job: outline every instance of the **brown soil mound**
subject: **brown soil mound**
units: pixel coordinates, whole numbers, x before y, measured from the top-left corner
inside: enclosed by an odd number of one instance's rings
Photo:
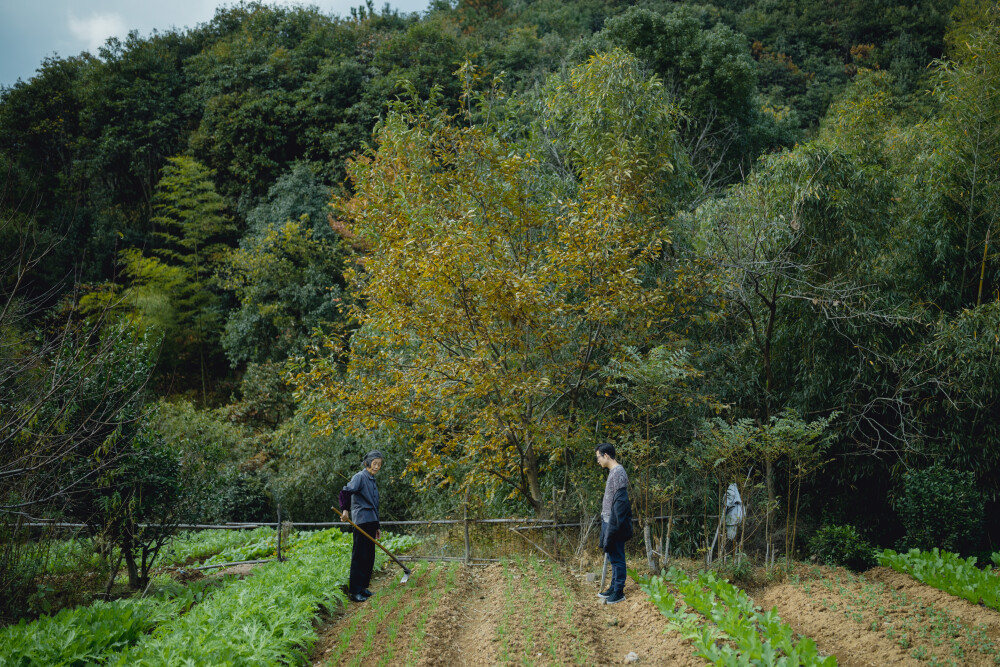
[[[214,575],[208,575],[219,577],[229,575],[244,577],[250,575],[256,567],[262,564],[241,564],[223,568],[219,568],[215,570]]]
[[[890,664],[904,665],[919,664],[917,660],[909,658],[905,650],[882,633],[872,632],[844,618],[843,613],[828,608],[793,584],[781,584],[769,588],[754,597],[755,602],[766,610],[776,607],[781,618],[798,633],[815,639],[820,653],[836,655],[839,665],[848,667],[875,666]]]
[[[582,616],[589,621],[589,625],[581,621],[595,639],[600,649],[598,656],[598,664],[623,664],[630,651],[635,653],[640,664],[671,665],[704,665],[704,660],[694,658],[694,648],[677,633],[667,628],[665,617],[643,591],[630,581],[626,584],[626,601],[613,605],[601,605],[596,595],[600,586],[596,584],[586,584],[581,576],[575,581],[575,587],[582,595]]]
[[[497,568],[489,567],[484,570],[478,567],[473,568],[459,567],[456,573],[457,586],[450,591],[442,594],[438,605],[427,624],[426,643],[416,664],[420,667],[431,667],[455,665],[470,666],[481,666],[498,664],[494,639],[499,616],[496,612],[502,602],[503,589],[498,584]]]
[[[987,636],[994,641],[1000,640],[1000,612],[968,601],[948,593],[920,583],[910,576],[886,567],[877,567],[865,573],[865,577],[870,580],[881,582],[891,589],[902,592],[927,604],[946,610],[968,627],[984,626]]]
[[[183,583],[186,583],[199,580],[205,578],[207,575],[202,571],[191,569],[179,569],[170,571],[171,576],[176,580]]]
[[[923,585],[909,577],[885,568],[876,568],[861,576],[840,568],[812,567],[800,575],[780,584],[770,586],[754,595],[755,602],[765,609],[776,608],[781,618],[797,632],[812,637],[821,651],[835,655],[840,665],[915,665],[923,663],[961,665],[994,665],[998,647],[993,643],[1000,621],[1000,614]]]

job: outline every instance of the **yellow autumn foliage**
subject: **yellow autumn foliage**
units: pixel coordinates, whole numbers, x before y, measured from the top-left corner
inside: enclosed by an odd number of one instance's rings
[[[355,196],[337,204],[370,251],[348,276],[359,305],[354,314],[358,327],[350,341],[345,374],[332,358],[317,361],[297,378],[301,392],[337,409],[315,411],[314,418],[324,428],[371,429],[388,425],[403,429],[413,446],[407,469],[429,481],[449,480],[455,467],[470,471],[460,485],[503,484],[541,510],[540,473],[561,459],[552,453],[556,443],[592,427],[576,418],[574,408],[585,394],[602,388],[600,365],[627,345],[643,345],[665,328],[690,299],[673,280],[658,279],[653,270],[669,240],[664,222],[653,217],[653,197],[677,173],[672,111],[656,78],[643,78],[634,59],[620,51],[595,57],[554,85],[546,106],[552,152],[560,152],[571,163],[576,182],[553,178],[553,165],[483,123],[473,123],[471,112],[452,117],[432,103],[403,104],[378,127],[375,148],[350,166]]]

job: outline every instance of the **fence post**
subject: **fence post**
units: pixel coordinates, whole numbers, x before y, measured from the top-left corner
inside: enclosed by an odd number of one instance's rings
[[[556,557],[559,558],[558,535],[558,517],[556,500],[557,496],[555,487],[552,488],[552,510],[553,532],[553,552]]]
[[[281,507],[280,502],[277,506],[277,561],[280,562],[282,561],[281,549],[282,541],[282,530],[281,511]]]
[[[671,513],[668,520],[665,542],[665,547],[663,551],[663,557],[665,566],[669,563],[670,555],[670,547],[671,533],[673,525],[673,511],[671,506]]]
[[[465,562],[467,565],[471,562],[470,539],[468,513],[468,508],[469,490],[467,487],[463,504],[464,524],[465,556]]]

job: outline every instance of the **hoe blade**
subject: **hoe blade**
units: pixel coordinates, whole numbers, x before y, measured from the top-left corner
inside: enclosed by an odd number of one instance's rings
[[[404,570],[404,574],[400,581],[401,584],[405,584],[408,580],[411,574],[411,570],[408,570],[410,569],[404,567],[403,570]]]

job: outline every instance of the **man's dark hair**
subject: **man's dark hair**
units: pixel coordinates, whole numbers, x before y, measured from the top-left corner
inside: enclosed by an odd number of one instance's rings
[[[616,451],[614,445],[610,443],[604,442],[596,445],[595,450],[598,454],[606,455],[613,459],[617,460]]]

